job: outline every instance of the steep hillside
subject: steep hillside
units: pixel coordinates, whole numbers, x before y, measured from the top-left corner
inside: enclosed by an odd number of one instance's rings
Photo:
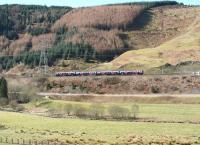
[[[132,23],[128,23],[124,22],[123,25],[125,27],[118,27],[112,26],[104,27],[98,27],[98,22],[97,18],[104,20],[107,20],[106,16],[112,14],[108,13],[107,15],[100,17],[94,13],[95,14],[88,15],[92,18],[88,18],[87,15],[78,15],[79,11],[87,12],[93,8],[76,9],[68,13],[55,23],[52,29],[56,30],[63,27],[73,27],[77,26],[77,31],[71,35],[66,40],[67,42],[71,42],[74,44],[81,42],[85,43],[90,45],[98,51],[109,50],[109,49],[120,50],[126,51],[132,49],[141,49],[149,47],[155,47],[179,35],[189,27],[190,23],[195,20],[198,10],[196,8],[179,5],[171,5],[158,7],[154,7],[150,9],[142,9],[138,10],[136,7],[123,5],[124,9],[128,8],[132,8],[132,14],[133,12],[137,13],[137,17],[135,16],[125,18]],[[66,17],[77,14],[75,18],[70,19],[70,20]],[[73,25],[72,21],[76,21],[77,25]],[[117,9],[119,7],[112,6],[115,8],[120,11],[120,9]],[[93,23],[96,22],[96,24],[90,25],[89,24]],[[105,9],[106,5],[101,9]],[[102,7],[96,7],[99,9]],[[81,19],[77,17],[81,16]],[[95,22],[89,22],[93,20]],[[80,20],[84,19],[84,21]],[[115,22],[112,23],[115,24]]]
[[[173,39],[179,41],[178,37],[184,36],[184,40],[190,37],[189,31],[195,31],[191,24],[196,19],[199,12],[199,7],[191,7],[176,3],[176,2],[163,1],[161,2],[131,3],[126,4],[102,6],[82,8],[72,9],[68,7],[52,7],[34,6],[6,5],[0,6],[0,21],[0,51],[0,55],[7,55],[0,58],[4,69],[8,69],[20,63],[31,66],[33,68],[39,66],[40,52],[43,48],[48,48],[48,52],[49,66],[54,66],[58,64],[59,60],[70,60],[77,59],[89,63],[96,62],[108,62],[112,60],[125,52],[127,52],[115,60],[99,68],[107,69],[130,68],[152,68],[144,61],[146,61],[150,64],[149,58],[146,58],[146,51],[154,53],[157,49],[162,50],[165,42],[170,48],[168,53],[164,52],[160,52],[159,55],[161,62],[153,64],[156,67],[168,63],[174,64],[181,62],[176,60],[165,61],[168,57],[166,54],[170,53],[170,49],[174,49],[177,47],[173,44],[168,44]],[[134,60],[130,59],[130,63],[126,55],[130,56],[136,52],[141,55],[135,55]],[[123,55],[126,59],[127,60],[123,60]],[[146,59],[148,60],[142,60],[142,57]],[[181,46],[183,47],[180,41]]]
[[[23,5],[0,5],[0,35],[4,35],[11,40],[19,39],[18,38],[18,34],[22,33],[27,32],[31,33],[32,35],[36,35],[50,31],[49,29],[51,25],[63,15],[71,9],[70,7],[51,7],[32,5],[27,6]]]
[[[195,13],[197,17],[195,21],[191,22],[191,24],[186,30],[186,32],[181,32],[183,33],[179,36],[157,47],[153,48],[148,48],[140,50],[135,50],[127,52],[123,54],[111,62],[100,66],[99,69],[109,68],[113,69],[117,69],[121,68],[126,69],[142,69],[147,70],[151,68],[157,67],[167,64],[165,63],[173,64],[177,64],[181,62],[188,61],[200,61],[200,21],[199,16],[200,13]],[[195,8],[196,11],[200,11],[200,8]]]
[[[83,8],[75,9],[72,11],[63,16],[60,20],[56,22],[53,28],[54,30],[64,26],[69,27],[91,27],[99,29],[103,29],[120,28],[124,27],[124,28],[133,22],[136,17],[144,10],[144,6],[140,5],[121,5],[117,6],[102,6],[87,8]]]
[[[71,10],[73,8],[67,7],[51,7],[32,5],[24,6],[26,5],[0,5],[0,54],[3,55],[15,55],[19,54],[24,51],[29,51],[32,47],[32,42],[33,44],[33,49],[35,50],[35,42],[38,40],[35,40],[38,35],[42,35],[51,32],[51,27],[54,23],[57,20],[63,15],[67,12]],[[41,40],[41,36],[37,38]],[[38,46],[41,47],[41,45]]]

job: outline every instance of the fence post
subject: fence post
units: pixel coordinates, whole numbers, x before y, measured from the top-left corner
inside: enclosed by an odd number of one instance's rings
[[[47,145],[49,145],[49,141],[47,141]]]
[[[8,143],[8,138],[6,136],[6,141],[4,142]]]
[[[17,139],[17,144],[19,144],[19,139]]]
[[[2,137],[0,137],[0,143],[2,143]]]
[[[31,140],[29,138],[29,145],[31,145]]]
[[[11,141],[12,145],[14,143],[14,139],[12,137]]]

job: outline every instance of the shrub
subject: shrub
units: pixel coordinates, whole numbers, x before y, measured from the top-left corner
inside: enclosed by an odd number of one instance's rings
[[[56,110],[58,109],[52,108],[47,111],[49,112],[47,112],[50,117],[57,117],[55,118],[59,117],[62,117],[62,113],[61,115],[60,111]]]
[[[77,105],[73,107],[73,112],[75,116],[80,117],[84,117],[88,115],[88,109],[86,107],[82,106],[77,106]]]
[[[6,106],[8,103],[9,102],[8,99],[4,98],[0,98],[0,106]]]
[[[0,124],[0,130],[2,130],[6,129],[5,125]]]
[[[113,85],[118,84],[121,82],[121,79],[117,77],[109,77],[111,78],[106,78],[104,81],[105,84]]]
[[[1,102],[0,102],[2,105],[6,105],[8,102],[8,93],[7,82],[5,78],[3,77],[1,77],[0,80],[0,97],[1,101],[0,99]]]
[[[130,113],[129,109],[117,106],[112,106],[108,108],[108,111],[111,117],[115,119],[126,119],[130,117]]]
[[[16,108],[18,104],[16,100],[12,100],[9,102],[9,106],[13,109],[15,109]]]
[[[152,86],[151,88],[151,92],[154,93],[160,93],[160,88],[157,86]]]
[[[131,113],[133,117],[133,119],[136,119],[138,117],[139,111],[139,106],[135,104],[131,107]]]
[[[89,109],[89,113],[92,118],[97,119],[104,117],[105,113],[105,107],[98,104],[92,104]]]
[[[24,110],[25,109],[24,106],[18,104],[16,108],[14,109],[18,112],[20,112]]]
[[[66,114],[67,112],[68,117],[73,111],[73,105],[71,104],[67,104],[63,106],[63,110]]]
[[[18,112],[23,111],[25,109],[24,106],[18,104],[16,100],[13,100],[9,102],[10,107],[14,110]]]

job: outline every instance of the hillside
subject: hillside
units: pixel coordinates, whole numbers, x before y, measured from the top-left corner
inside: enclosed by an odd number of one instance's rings
[[[197,33],[191,25],[195,20],[199,11],[199,7],[184,6],[175,2],[162,1],[162,2],[131,3],[80,8],[73,9],[69,7],[52,7],[38,6],[6,5],[0,6],[1,13],[0,18],[0,24],[1,28],[0,33],[0,55],[7,55],[0,58],[4,69],[9,69],[18,64],[24,63],[32,68],[39,66],[39,57],[41,49],[48,48],[48,52],[49,66],[54,66],[58,64],[59,60],[68,60],[79,59],[91,64],[93,66],[92,62],[100,62],[98,63],[113,61],[110,63],[100,65],[99,69],[139,68],[146,69],[159,66],[168,63],[175,64],[181,62],[176,60],[168,60],[167,55],[163,55],[163,58],[156,59],[162,61],[154,63],[154,65],[150,67],[148,63],[151,61],[153,62],[151,54],[147,59],[145,53],[151,53],[157,56],[157,49],[161,50],[166,45],[165,49],[169,46],[169,50],[177,47],[173,43],[178,40],[181,36],[187,39],[187,37],[191,37],[189,31],[193,31]],[[132,59],[132,52],[135,60],[127,58],[131,57]],[[160,52],[159,55],[161,55],[166,52]],[[141,56],[135,56],[138,52]],[[182,43],[180,39],[180,44],[183,48]],[[10,24],[6,28],[6,23]],[[146,61],[141,58],[145,57]],[[193,25],[197,27],[197,23]],[[122,54],[124,54],[118,58],[117,57]],[[126,60],[122,60],[125,56]],[[22,19],[17,19],[18,16]],[[195,40],[194,45],[197,45]],[[165,61],[164,60],[164,56],[167,60]],[[13,56],[6,56],[8,55],[15,55]],[[9,16],[7,20],[7,15]]]
[[[117,6],[102,6],[87,8],[83,8],[75,9],[72,11],[63,16],[60,20],[57,21],[53,27],[54,30],[64,26],[69,27],[91,27],[99,29],[106,29],[106,30],[114,28],[122,28],[122,27],[126,28],[127,25],[132,23],[137,16],[143,11],[144,7],[145,6],[139,5],[121,5]]]
[[[33,48],[34,50],[35,48],[35,43],[39,43],[36,40],[39,35],[50,33],[51,26],[55,23],[54,22],[67,12],[71,10],[71,8],[69,7],[51,7],[32,5],[27,6],[25,5],[0,5],[0,54],[5,55],[16,55],[24,51],[28,51]]]
[[[146,70],[164,65],[168,63],[174,65],[178,64],[185,61],[200,61],[199,53],[200,45],[200,22],[199,15],[196,15],[196,20],[192,22],[190,26],[184,31],[183,31],[181,35],[157,47],[153,48],[149,48],[138,50],[129,51],[123,54],[111,62],[100,66],[99,69],[109,68],[114,69],[121,69],[119,68],[128,69],[142,69]],[[194,11],[200,11],[200,9],[198,8],[193,8]],[[196,13],[194,14],[198,14],[200,13]]]

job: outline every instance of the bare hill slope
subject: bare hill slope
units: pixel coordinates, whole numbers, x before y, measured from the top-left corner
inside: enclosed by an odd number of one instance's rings
[[[149,48],[138,50],[129,51],[123,54],[111,62],[100,66],[99,69],[109,68],[116,69],[122,68],[137,69],[142,69],[146,70],[154,67],[158,67],[163,65],[167,63],[172,64],[177,64],[181,62],[188,61],[200,61],[200,20],[198,14],[197,17],[195,21],[187,28],[186,32],[183,32],[183,34],[159,46],[154,48]],[[199,7],[198,10],[200,11]]]

